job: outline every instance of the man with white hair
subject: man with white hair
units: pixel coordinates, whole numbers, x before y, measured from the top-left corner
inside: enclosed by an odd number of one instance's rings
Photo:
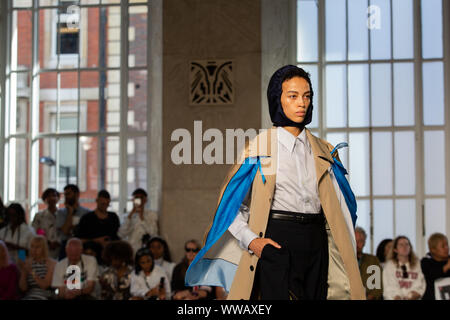
[[[70,238],[65,247],[66,257],[56,264],[51,285],[58,290],[58,298],[67,300],[80,299],[93,299],[92,294],[94,290],[95,284],[98,274],[98,266],[95,258],[87,255],[82,254],[83,247],[80,238]]]

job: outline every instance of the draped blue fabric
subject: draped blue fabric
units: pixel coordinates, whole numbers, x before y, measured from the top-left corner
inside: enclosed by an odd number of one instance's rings
[[[357,217],[356,213],[357,209],[357,204],[356,199],[349,184],[347,179],[346,179],[345,175],[348,174],[343,164],[334,157],[333,158],[334,162],[332,165],[332,169],[337,181],[340,188],[343,194],[352,219],[353,225],[355,228]],[[333,155],[335,151],[343,147],[347,147],[349,145],[345,142],[339,144],[332,150],[331,155]]]
[[[237,266],[230,262],[218,259],[203,259],[205,254],[227,230],[234,220],[246,195],[252,184],[258,170],[260,170],[264,184],[265,178],[262,172],[261,167],[260,157],[248,157],[243,163],[231,179],[225,189],[215,215],[212,226],[209,232],[204,246],[198,253],[186,272],[185,281],[186,286],[206,285],[215,286],[223,286],[228,292],[231,285]]]

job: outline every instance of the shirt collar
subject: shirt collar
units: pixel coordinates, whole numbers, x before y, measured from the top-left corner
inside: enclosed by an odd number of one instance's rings
[[[301,133],[296,137],[282,127],[278,127],[278,141],[291,153],[293,152],[295,145],[296,141],[298,140],[305,146],[307,151],[311,153],[311,146],[307,138],[305,129],[303,129]]]

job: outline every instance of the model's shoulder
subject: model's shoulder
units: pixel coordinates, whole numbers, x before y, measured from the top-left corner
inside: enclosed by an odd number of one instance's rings
[[[306,129],[310,136],[310,138],[314,140],[314,142],[325,147],[331,152],[334,148],[334,146],[326,140],[315,135],[311,130],[307,129]]]

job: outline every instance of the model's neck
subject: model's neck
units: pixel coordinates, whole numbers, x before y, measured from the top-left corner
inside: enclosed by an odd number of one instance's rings
[[[398,260],[401,264],[405,264],[409,261],[409,257],[407,256],[400,256],[399,254],[398,259]]]
[[[301,133],[303,129],[301,128],[289,126],[284,126],[286,127],[282,127],[296,137]]]

